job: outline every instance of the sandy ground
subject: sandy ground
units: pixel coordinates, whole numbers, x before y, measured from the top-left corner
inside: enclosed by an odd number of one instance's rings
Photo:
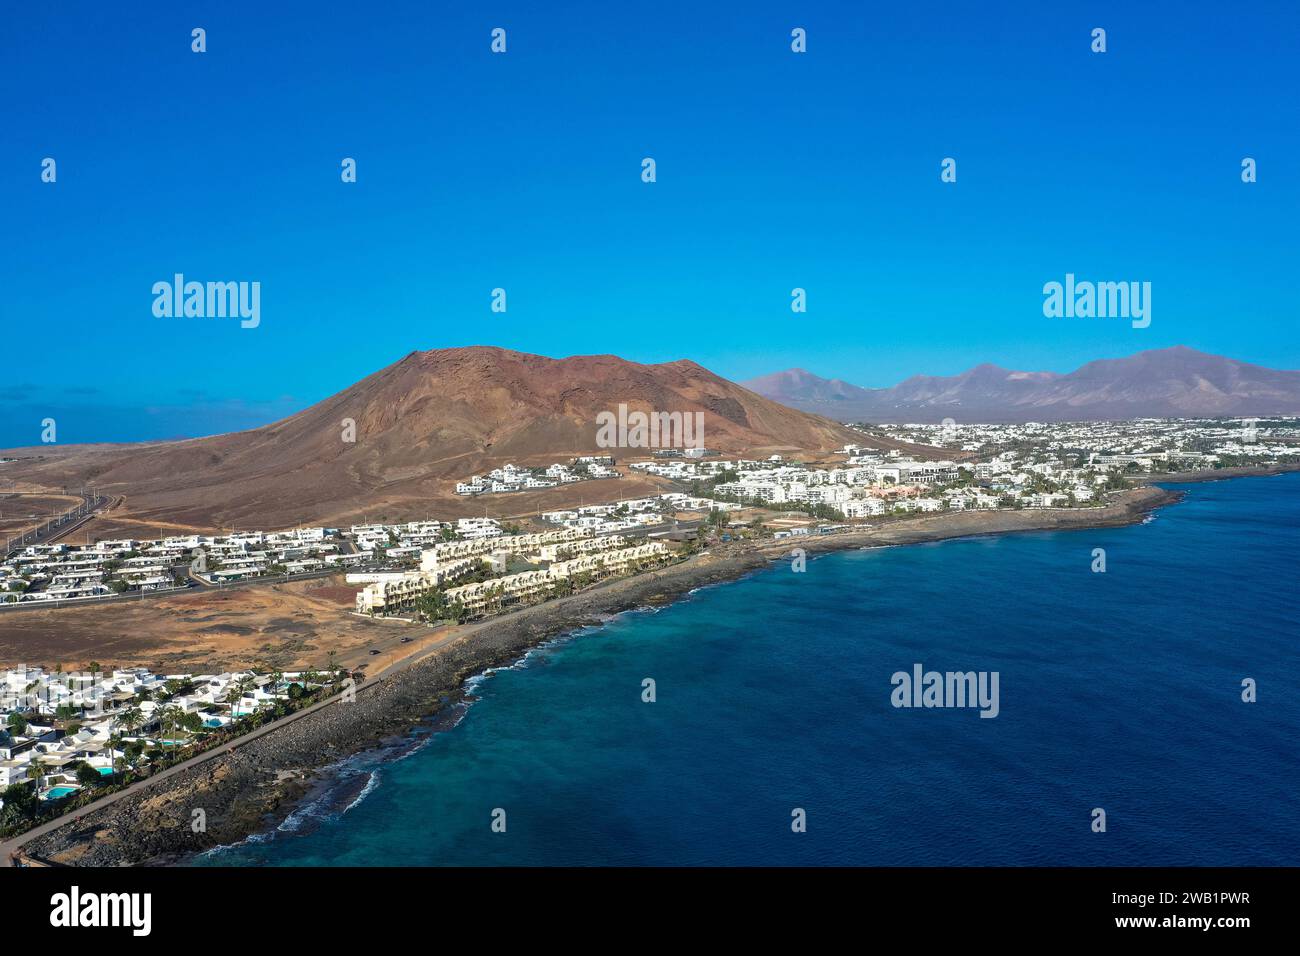
[[[401,637],[412,637],[415,645],[432,632],[426,627],[414,627],[399,621],[374,621],[351,614],[357,587],[345,585],[341,576],[284,584],[197,592],[143,601],[125,601],[79,607],[0,613],[0,668],[23,664],[77,669],[93,659],[103,666],[144,666],[161,673],[225,670],[261,665],[290,669],[326,666],[331,649],[342,665],[382,665],[415,648],[401,644]],[[381,655],[369,655],[370,648],[382,650]]]
[[[673,489],[670,482],[653,476],[634,474],[622,478],[581,482],[540,491],[466,497],[448,493],[432,497],[376,496],[365,510],[320,514],[305,510],[293,521],[256,529],[270,531],[300,525],[343,527],[374,521],[401,522],[430,518],[450,520],[460,517],[489,517],[501,520],[524,520],[546,511],[562,510],[611,501],[657,495]],[[129,494],[108,513],[97,516],[66,539],[69,543],[84,544],[99,540],[126,538],[153,540],[171,535],[216,534],[249,528],[233,528],[207,521],[194,523],[172,520],[157,509],[139,510]]]
[[[99,514],[62,540],[70,544],[87,545],[98,541],[124,539],[145,540],[157,540],[168,536],[213,533],[215,529],[133,516],[126,501],[105,512]]]
[[[104,494],[125,499],[110,514],[99,517],[71,540],[131,537],[143,540],[184,533],[220,533],[236,529],[276,530],[298,526],[346,526],[369,521],[400,522],[428,518],[488,517],[511,519],[590,504],[657,494],[671,487],[667,480],[630,471],[623,461],[617,466],[623,478],[579,482],[538,491],[468,497],[454,494],[456,481],[488,469],[449,461],[441,464],[454,470],[455,478],[402,478],[342,495],[343,486],[308,483],[292,493],[284,490],[274,502],[261,479],[230,487],[181,483],[175,487],[148,470],[128,481],[101,481],[95,488]],[[80,484],[86,473],[96,474],[122,458],[121,445],[50,447],[0,468],[0,492],[12,489],[56,494],[68,483]],[[564,455],[510,456],[510,460],[522,466],[545,466],[568,458]],[[141,445],[137,452],[146,457],[154,446]]]

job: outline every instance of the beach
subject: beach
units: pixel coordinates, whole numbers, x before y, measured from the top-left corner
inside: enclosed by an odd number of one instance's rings
[[[1181,492],[1146,485],[1120,493],[1104,508],[945,513],[885,522],[867,529],[775,541],[726,543],[659,571],[603,583],[584,592],[455,629],[432,647],[422,647],[362,684],[353,703],[334,703],[287,722],[187,770],[147,785],[25,843],[23,853],[58,864],[96,866],[167,864],[214,847],[236,843],[282,819],[336,763],[352,755],[402,739],[413,728],[462,700],[466,678],[514,661],[545,640],[605,621],[611,616],[634,608],[665,605],[698,588],[729,581],[763,568],[799,547],[809,554],[1027,531],[1054,531],[1123,526],[1144,520],[1153,510],[1180,500]],[[196,834],[191,824],[196,810],[202,810],[206,828]]]

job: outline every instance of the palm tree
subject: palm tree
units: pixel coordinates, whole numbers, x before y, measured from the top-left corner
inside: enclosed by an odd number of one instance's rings
[[[246,675],[235,680],[231,684],[227,694],[227,702],[231,704],[233,717],[234,705],[244,698],[252,687],[254,683],[252,678]]]
[[[180,707],[174,706],[170,706],[163,709],[160,719],[164,736],[172,736],[182,725],[184,719],[185,713]]]
[[[133,704],[120,713],[118,720],[127,731],[131,731],[139,728],[143,722],[143,714],[140,708]]]
[[[242,697],[242,690],[237,682],[232,682],[228,687],[225,697],[225,702],[229,705],[231,719],[235,720],[239,719],[238,715],[235,713],[236,707]]]

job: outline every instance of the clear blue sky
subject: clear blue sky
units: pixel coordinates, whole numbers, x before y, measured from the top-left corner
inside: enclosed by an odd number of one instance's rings
[[[264,2],[109,4],[85,1],[9,6],[1,33],[0,304],[8,348],[0,383],[0,446],[38,442],[40,417],[56,416],[62,442],[196,435],[262,423],[323,398],[413,350],[486,343],[556,356],[601,352],[647,363],[689,357],[735,380],[794,366],[868,386],[890,385],[913,373],[953,374],[979,362],[1065,371],[1089,360],[1179,343],[1277,367],[1299,368],[1296,215],[1300,201],[1300,13],[1294,3],[1211,3],[612,3]],[[1065,275],[1153,283],[1153,324],[1141,331],[1122,321],[1043,318],[1041,286]],[[155,318],[151,286],[178,271],[192,279],[261,281],[261,327],[247,331],[231,320]],[[809,313],[790,313],[792,287],[808,289]],[[1240,182],[1242,157],[1258,159],[1259,183]],[[809,53],[791,53],[789,31],[807,28]],[[490,312],[490,289],[507,288],[509,312]],[[358,183],[340,183],[342,157],[357,158]],[[1089,52],[1091,28],[1107,29],[1108,53]],[[489,32],[507,29],[508,53],[492,55]],[[640,182],[642,157],[658,161],[658,183]],[[190,30],[205,27],[209,52],[191,53]],[[58,183],[40,182],[41,159],[57,159]],[[940,183],[939,164],[957,158],[958,183]]]

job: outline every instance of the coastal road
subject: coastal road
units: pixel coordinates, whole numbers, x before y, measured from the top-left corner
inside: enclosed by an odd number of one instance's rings
[[[0,868],[13,866],[15,857],[27,843],[155,785],[159,782],[231,753],[237,748],[319,710],[342,702],[342,695],[334,695],[239,737],[227,744],[197,755],[71,812],[58,817],[0,844]],[[444,634],[421,641],[421,648],[416,654],[394,662],[372,677],[368,677],[356,688],[359,695],[399,672],[436,653],[458,639],[478,629],[480,624],[464,629],[448,628]]]
[[[808,545],[840,539],[843,547],[856,547],[1015,531],[1056,530],[1072,527],[1102,527],[1133,522],[1153,506],[1168,503],[1167,493],[1146,486],[1125,493],[1123,502],[1117,500],[1100,509],[1035,509],[1031,511],[932,515],[909,522],[861,527],[856,534],[807,536]],[[12,865],[11,857],[27,843],[175,775],[216,758],[322,708],[341,702],[335,695],[245,735],[224,746],[192,758],[75,811],[45,823],[0,845],[0,866]],[[360,694],[456,642],[535,607],[531,606],[469,625],[447,628],[442,634],[432,633],[419,640],[415,654],[391,663],[359,685]],[[768,558],[790,547],[790,539],[755,549]],[[585,591],[558,600],[556,604],[585,599],[591,591]],[[596,588],[626,579],[614,578]]]
[[[342,702],[341,696],[335,695],[250,732],[225,745],[192,757],[157,774],[136,782],[124,789],[105,796],[89,805],[58,817],[0,844],[0,867],[14,866],[14,856],[29,842],[111,805],[127,797],[141,792],[159,782],[227,754],[244,745],[321,709]],[[367,676],[357,688],[358,696],[462,639],[470,637],[482,629],[496,626],[515,615],[527,612],[536,605],[531,605],[468,625],[445,626],[441,633],[435,630],[423,637],[414,639],[417,649],[413,654],[390,663],[373,676]],[[591,591],[585,591],[557,600],[557,604],[584,599]],[[626,579],[614,578],[596,585],[597,589]]]

